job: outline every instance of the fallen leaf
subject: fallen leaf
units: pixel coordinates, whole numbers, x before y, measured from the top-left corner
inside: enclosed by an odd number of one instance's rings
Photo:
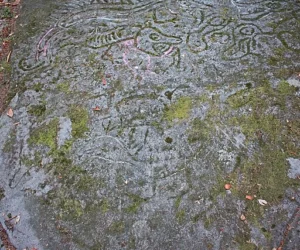
[[[7,116],[11,118],[12,118],[14,114],[12,109],[10,107],[7,112]]]
[[[248,200],[253,200],[254,198],[254,197],[250,195],[246,195],[245,198]]]
[[[94,111],[100,111],[100,107],[99,106],[95,106],[97,107],[93,108]]]
[[[20,220],[20,215],[18,215],[15,219],[15,223],[17,224]]]
[[[231,184],[228,184],[228,183],[224,185],[224,187],[227,191],[228,190],[231,188]]]
[[[246,220],[246,218],[244,214],[243,213],[240,217],[241,220],[244,221]]]
[[[263,206],[267,205],[267,201],[262,199],[258,199],[258,203]]]

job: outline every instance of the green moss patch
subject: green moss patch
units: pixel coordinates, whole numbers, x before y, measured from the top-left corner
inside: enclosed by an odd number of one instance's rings
[[[72,106],[69,111],[68,114],[72,123],[72,137],[76,139],[84,136],[85,135],[83,134],[89,130],[87,125],[89,120],[88,111],[84,108],[80,106]]]
[[[125,207],[125,212],[130,213],[137,213],[142,204],[148,200],[146,199],[145,199],[135,194],[127,194],[127,195],[132,201],[132,202],[126,209]]]
[[[59,211],[59,217],[68,220],[77,220],[84,214],[91,210],[98,209],[104,212],[107,212],[109,207],[108,201],[102,202],[99,205],[95,198],[97,189],[98,190],[104,185],[102,180],[93,176],[80,166],[74,165],[70,157],[71,151],[72,141],[68,141],[64,146],[59,149],[52,150],[51,153],[52,162],[48,163],[45,167],[61,185],[60,190],[54,190],[48,197],[48,201],[55,210],[55,211]]]
[[[207,140],[211,132],[212,128],[204,121],[198,118],[196,118],[192,121],[191,126],[191,127],[188,132],[188,141],[189,143],[193,143],[199,141],[203,141]]]
[[[57,84],[56,87],[57,90],[66,94],[67,94],[71,93],[70,88],[70,83],[68,82],[64,82]]]
[[[53,119],[47,124],[41,126],[37,128],[32,132],[30,137],[28,140],[29,145],[35,145],[33,144],[43,145],[48,147],[51,149],[55,149],[56,147],[56,140],[59,122],[59,120],[57,119]]]
[[[246,195],[256,196],[259,199],[264,199],[271,205],[275,204],[283,198],[285,190],[288,188],[297,188],[299,185],[299,181],[288,178],[287,175],[288,165],[286,159],[288,155],[280,150],[276,150],[271,146],[264,146],[261,151],[256,153],[252,159],[247,158],[243,160],[242,166],[232,173],[229,177],[234,184],[235,192],[244,200]],[[250,201],[246,201],[247,216],[250,218],[262,216],[264,212],[264,208],[260,205],[256,199]]]
[[[65,199],[61,199],[60,202],[59,206],[61,211],[60,212],[60,216],[61,218],[70,219],[78,218],[83,215],[84,212],[83,207],[79,201],[75,199],[67,198],[63,198]]]
[[[178,209],[180,205],[182,198],[181,196],[178,196],[174,203],[175,208]]]
[[[290,95],[294,93],[296,91],[296,87],[291,85],[286,81],[281,81],[278,85],[277,90],[278,88],[279,93],[286,96],[286,95]]]
[[[179,224],[182,224],[184,222],[185,216],[185,211],[183,210],[179,210],[176,214],[176,218]]]
[[[224,140],[232,142],[236,140],[230,136],[242,132],[245,136],[244,147],[233,149],[237,155],[235,168],[230,174],[222,172],[222,163],[213,163],[219,165],[221,171],[217,170],[216,185],[210,189],[211,200],[215,200],[218,195],[225,193],[224,186],[225,183],[232,183],[231,193],[236,195],[246,202],[246,216],[248,220],[255,220],[262,217],[265,208],[258,203],[257,199],[263,199],[267,201],[269,205],[274,205],[281,201],[287,188],[295,188],[299,187],[299,181],[288,178],[287,174],[289,166],[286,159],[289,157],[299,157],[300,125],[300,120],[289,115],[296,114],[300,111],[299,105],[296,105],[300,100],[295,94],[296,88],[290,85],[285,81],[281,81],[275,89],[264,79],[259,87],[252,88],[245,88],[228,97],[225,103],[221,102],[218,98],[198,100],[207,103],[209,107],[206,112],[206,116],[202,119],[196,117],[190,124],[190,128],[187,130],[189,143],[193,143],[202,142],[199,150],[203,149],[203,142],[207,142],[218,139],[220,144]],[[245,195],[251,195],[256,198],[251,201],[245,199]],[[289,106],[289,112],[285,111]]]
[[[120,234],[124,232],[125,230],[125,223],[122,221],[116,221],[112,223],[108,229],[108,232],[111,234]]]
[[[101,199],[100,205],[100,209],[102,213],[107,213],[111,208],[111,207],[110,203],[108,199],[103,199],[102,201]]]
[[[174,103],[167,107],[166,108],[164,114],[165,119],[169,122],[178,121],[180,121],[188,119],[190,115],[192,107],[192,99],[189,97],[181,97]]]
[[[46,104],[42,103],[44,104],[36,105],[34,105],[30,106],[29,110],[28,111],[29,114],[39,117],[43,115],[45,113],[46,109]]]

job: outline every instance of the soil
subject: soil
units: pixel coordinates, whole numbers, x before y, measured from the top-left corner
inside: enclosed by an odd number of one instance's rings
[[[0,66],[1,64],[0,73],[0,113],[3,112],[6,107],[9,88],[11,70],[10,69],[10,59],[12,51],[13,34],[15,30],[16,22],[19,12],[20,4],[20,0],[12,1],[7,1],[1,0],[0,3],[1,22],[0,27],[1,32],[0,35],[0,41],[1,45],[0,52]]]

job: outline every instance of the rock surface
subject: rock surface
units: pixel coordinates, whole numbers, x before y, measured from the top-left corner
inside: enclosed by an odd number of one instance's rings
[[[5,215],[0,219],[2,223],[8,214],[21,216],[10,239],[18,249],[30,248],[60,250],[73,249],[270,249],[274,248],[297,249],[300,244],[299,232],[300,180],[293,174],[299,170],[300,148],[300,62],[300,1],[192,0],[145,1],[139,0],[63,0],[57,1],[29,0],[23,2],[15,40],[12,76],[14,85],[11,91],[16,94],[9,107],[15,112],[11,119],[4,112],[0,119],[0,211]],[[258,203],[259,198],[268,203],[263,206]],[[230,191],[223,188],[226,183],[230,184]],[[251,195],[252,200],[246,200],[245,195]]]

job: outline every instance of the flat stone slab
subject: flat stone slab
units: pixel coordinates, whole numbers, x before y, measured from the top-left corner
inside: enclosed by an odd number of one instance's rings
[[[29,0],[24,1],[15,38],[15,47],[12,55],[13,67],[11,95],[16,97],[9,103],[15,114],[10,118],[4,112],[0,119],[0,211],[4,215],[0,220],[3,225],[8,216],[21,216],[19,221],[11,220],[15,230],[10,235],[12,243],[19,249],[227,249],[296,249],[300,244],[299,229],[299,178],[295,178],[299,168],[300,136],[299,88],[300,74],[300,1],[188,0],[149,1],[135,0],[53,1]]]

